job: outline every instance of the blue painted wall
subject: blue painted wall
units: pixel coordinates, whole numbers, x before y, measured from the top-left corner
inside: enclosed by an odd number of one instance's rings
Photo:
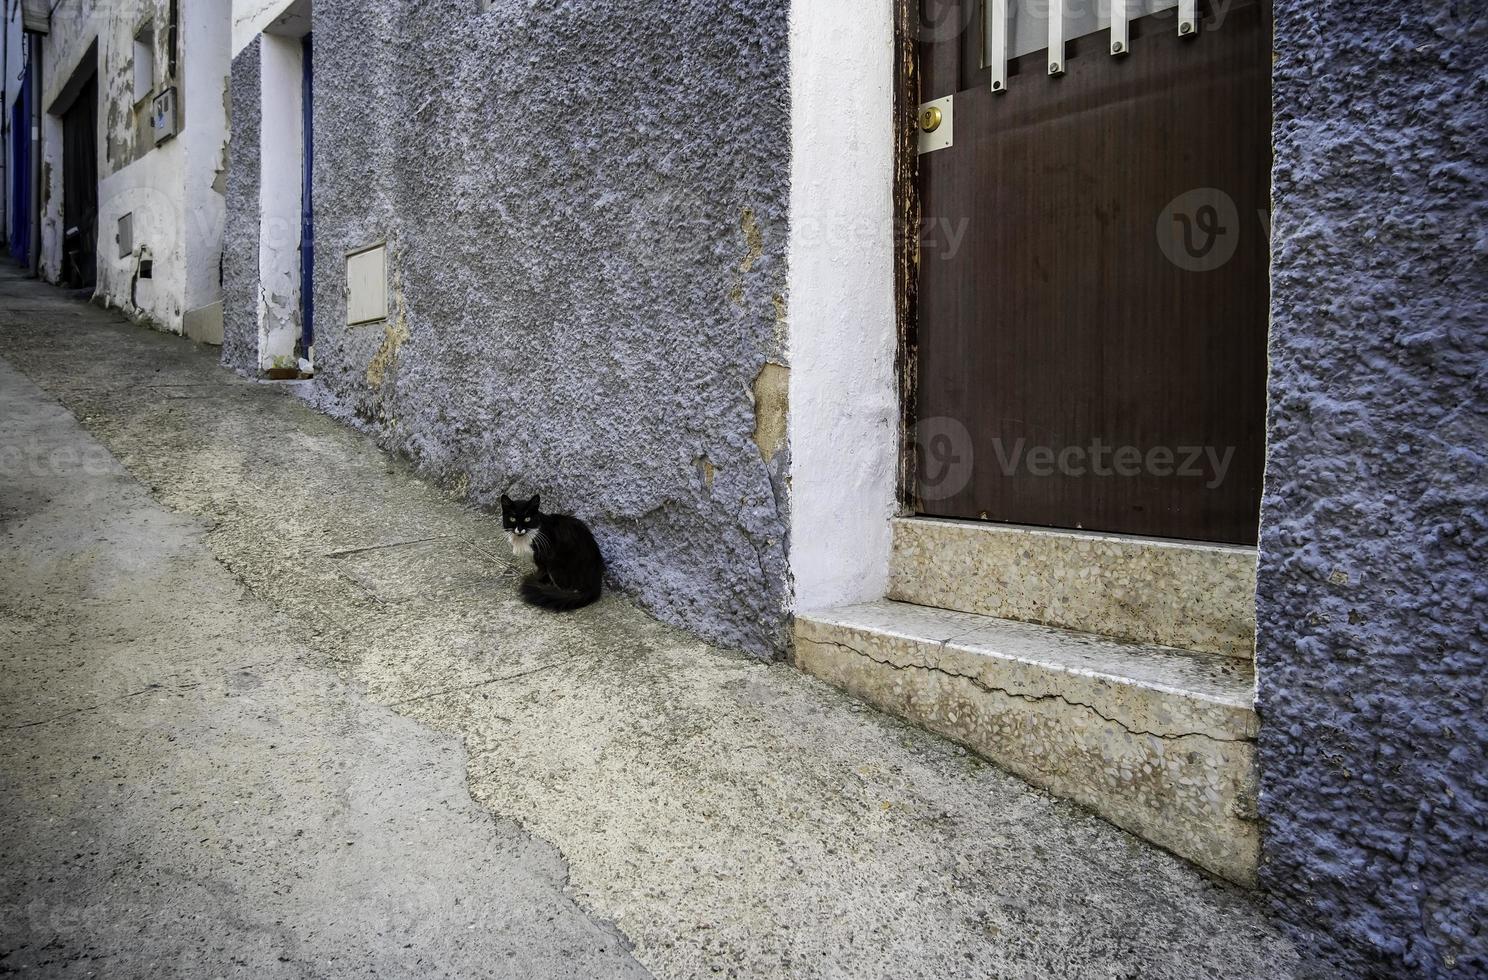
[[[1488,976],[1488,757],[1488,713],[1483,702],[1488,653],[1488,194],[1488,7],[1472,2],[1277,0],[1276,10],[1274,260],[1270,441],[1259,581],[1260,805],[1265,824],[1263,882],[1279,911],[1294,923],[1323,930],[1324,948],[1354,975],[1469,977]]]
[[[542,492],[545,504],[589,520],[605,552],[614,585],[636,596],[658,616],[720,643],[770,657],[786,649],[789,581],[786,560],[788,446],[756,444],[756,378],[781,379],[786,358],[783,323],[790,137],[786,0],[541,0],[384,0],[317,0],[315,7],[315,284],[317,380],[389,448],[406,454],[451,492],[494,510],[502,493]],[[393,314],[387,324],[346,326],[345,253],[382,241],[388,242]]]

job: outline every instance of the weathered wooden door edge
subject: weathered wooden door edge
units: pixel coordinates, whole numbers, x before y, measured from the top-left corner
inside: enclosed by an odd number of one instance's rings
[[[919,53],[920,0],[895,0],[895,83],[893,114],[895,139],[894,160],[894,245],[896,328],[897,338],[896,373],[900,404],[900,446],[898,474],[898,497],[901,516],[913,515],[916,510],[916,453],[915,438],[918,352],[917,323],[921,206],[918,184],[918,108],[921,103]]]

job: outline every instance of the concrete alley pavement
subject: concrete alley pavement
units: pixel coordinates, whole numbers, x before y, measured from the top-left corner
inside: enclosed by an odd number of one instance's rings
[[[654,621],[619,595],[566,618],[522,606],[496,517],[474,511],[282,386],[243,380],[218,367],[215,350],[140,328],[43,285],[10,276],[0,279],[0,655],[4,667],[1,970],[39,976],[349,976],[670,977],[1275,977],[1313,975],[1251,897],[938,739],[877,714],[790,668],[715,649]]]

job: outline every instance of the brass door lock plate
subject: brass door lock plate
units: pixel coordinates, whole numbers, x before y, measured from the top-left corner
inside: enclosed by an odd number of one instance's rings
[[[917,121],[919,132],[918,154],[922,154],[953,146],[954,115],[953,110],[954,95],[924,103],[919,107]]]

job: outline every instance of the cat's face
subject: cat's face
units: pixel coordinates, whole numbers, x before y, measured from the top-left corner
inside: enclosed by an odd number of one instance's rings
[[[528,501],[514,501],[504,494],[501,498],[503,527],[508,532],[519,537],[537,529],[538,525],[540,496],[536,494]]]

